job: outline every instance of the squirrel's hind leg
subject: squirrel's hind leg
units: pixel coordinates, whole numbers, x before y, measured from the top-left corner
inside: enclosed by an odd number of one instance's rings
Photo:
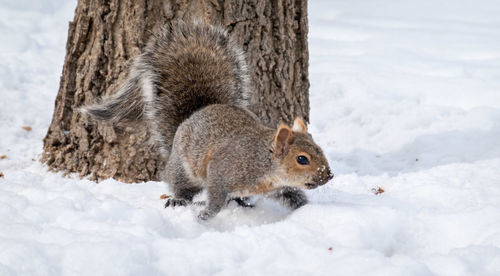
[[[166,179],[174,193],[174,198],[168,199],[165,205],[165,207],[185,206],[191,203],[195,195],[196,195],[202,191],[202,188],[189,179],[181,163],[171,159],[167,166]],[[172,155],[170,159],[175,158],[175,155]]]
[[[176,198],[184,199],[185,200],[189,202],[192,202],[193,199],[195,195],[196,195],[202,191],[202,189],[201,187],[193,186],[191,187],[186,187],[176,188],[174,192]]]

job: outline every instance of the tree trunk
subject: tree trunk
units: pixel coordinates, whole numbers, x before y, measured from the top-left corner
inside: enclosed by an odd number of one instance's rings
[[[63,170],[69,173],[76,172],[83,176],[91,174],[91,179],[113,178],[126,182],[158,180],[158,173],[163,163],[158,156],[155,144],[148,143],[149,134],[142,124],[122,129],[104,123],[88,124],[76,110],[80,106],[93,103],[102,96],[114,93],[121,82],[125,79],[131,59],[139,54],[151,34],[170,20],[199,18],[224,25],[243,47],[247,53],[256,94],[252,102],[252,109],[261,119],[263,123],[274,127],[281,121],[290,123],[296,115],[308,121],[309,105],[308,96],[307,1],[211,0],[141,0],[135,1],[105,0],[79,0],[77,6],[74,19],[69,26],[65,62],[52,121],[44,141],[44,152],[41,160],[54,170]]]

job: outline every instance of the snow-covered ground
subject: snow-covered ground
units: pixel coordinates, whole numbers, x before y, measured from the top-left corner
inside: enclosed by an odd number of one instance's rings
[[[353,275],[500,275],[500,1],[438,0],[309,1],[311,105],[312,133],[327,154],[336,176],[332,182],[308,193],[312,203],[292,213],[267,199],[258,199],[256,209],[245,209],[231,204],[209,223],[200,225],[195,218],[200,207],[164,209],[160,195],[168,191],[163,183],[152,182],[129,185],[112,180],[96,183],[49,172],[39,161],[43,138],[50,122],[63,61],[68,22],[72,18],[75,2],[63,0],[1,1],[0,6],[0,157],[0,172],[4,174],[0,179],[0,275]],[[23,125],[32,127],[31,131],[23,130]],[[384,193],[374,194],[380,186]]]

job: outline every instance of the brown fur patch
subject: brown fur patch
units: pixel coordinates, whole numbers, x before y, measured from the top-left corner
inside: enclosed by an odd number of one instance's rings
[[[251,193],[256,194],[265,194],[270,192],[276,189],[270,181],[263,181],[259,183],[251,189]]]
[[[212,153],[211,149],[209,149],[206,154],[202,161],[201,165],[198,172],[198,176],[202,178],[206,178],[207,176],[207,171],[208,163],[211,161],[212,157]]]

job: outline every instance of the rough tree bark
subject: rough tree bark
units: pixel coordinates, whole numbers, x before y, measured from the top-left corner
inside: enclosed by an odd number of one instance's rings
[[[127,182],[138,182],[158,179],[158,168],[163,165],[156,152],[156,146],[148,142],[149,132],[140,125],[126,128],[118,128],[105,124],[88,122],[75,110],[81,105],[93,103],[100,97],[114,92],[126,76],[130,60],[138,54],[151,34],[170,20],[199,18],[226,26],[248,54],[248,60],[257,96],[253,100],[252,109],[264,123],[274,127],[280,121],[290,123],[296,115],[308,121],[309,108],[308,95],[307,0],[264,1],[256,0],[154,0],[123,1],[119,0],[79,0],[77,6],[74,19],[69,25],[66,55],[52,121],[44,141],[44,152],[41,160],[54,170],[63,170],[69,173],[76,172],[82,176],[91,175],[91,179],[113,178]]]

